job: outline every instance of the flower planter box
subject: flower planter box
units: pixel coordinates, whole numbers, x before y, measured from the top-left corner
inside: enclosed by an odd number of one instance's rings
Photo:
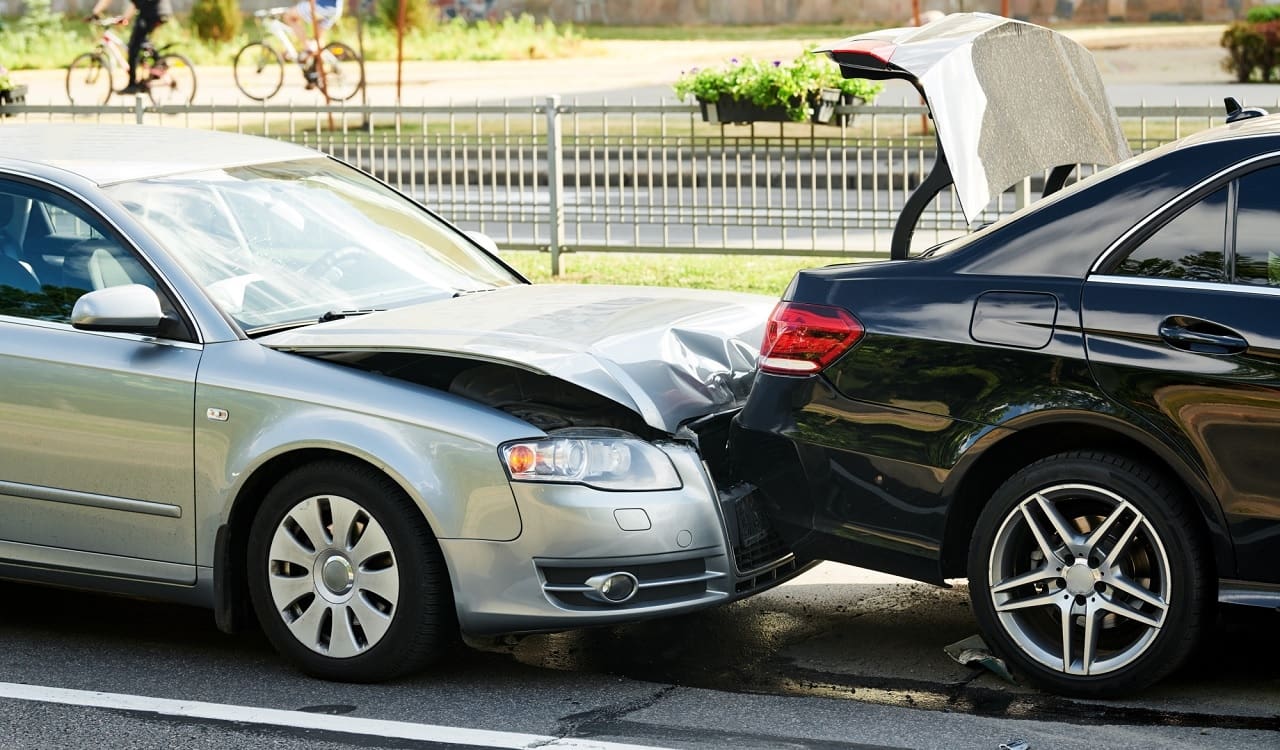
[[[792,121],[786,109],[780,105],[765,107],[756,104],[749,100],[741,100],[729,97],[722,97],[715,101],[699,100],[703,121],[710,123],[745,123],[761,121],[776,122],[785,122]]]
[[[847,94],[841,94],[839,100],[838,104],[843,107],[861,106],[866,103],[865,100],[859,97]],[[831,124],[843,127],[848,127],[852,125],[855,115],[851,113],[843,113],[836,116]]]
[[[18,84],[6,89],[0,91],[0,111],[3,111],[5,105],[12,104],[24,104],[27,91],[27,85]],[[7,117],[15,115],[11,112],[3,112],[3,116]]]
[[[703,122],[713,123],[794,122],[783,105],[762,106],[750,101],[723,96],[715,101],[699,100]],[[835,107],[840,103],[841,93],[835,89],[823,89],[815,97],[810,107],[811,116],[810,121],[819,124],[829,124],[834,116]]]

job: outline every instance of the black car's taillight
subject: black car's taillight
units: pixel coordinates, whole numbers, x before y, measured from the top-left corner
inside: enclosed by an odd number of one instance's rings
[[[782,301],[776,306],[769,319],[761,349],[760,370],[777,374],[806,375],[819,372],[840,357],[864,335],[864,327],[850,312],[839,307]]]

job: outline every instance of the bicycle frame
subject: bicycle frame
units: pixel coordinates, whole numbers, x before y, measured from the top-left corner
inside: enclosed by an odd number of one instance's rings
[[[261,41],[266,42],[269,38],[273,38],[283,47],[281,51],[288,61],[296,61],[299,57],[297,47],[294,43],[295,37],[292,29],[281,20],[281,13],[272,11],[256,11],[255,15],[260,21],[264,37]]]
[[[104,27],[103,33],[98,43],[98,49],[109,62],[112,69],[126,69],[128,65],[127,58],[127,44],[108,27]]]

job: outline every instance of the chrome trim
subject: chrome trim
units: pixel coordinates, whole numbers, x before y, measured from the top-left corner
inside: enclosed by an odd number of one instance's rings
[[[4,481],[0,481],[0,495],[7,495],[18,498],[47,501],[172,518],[182,518],[182,508],[176,505],[104,495]]]
[[[1089,277],[1088,281],[1107,284],[1144,286],[1168,288],[1184,288],[1234,293],[1257,294],[1268,296],[1280,296],[1280,288],[1234,283],[1169,279],[1106,274]]]
[[[1219,579],[1219,587],[1218,602],[1238,605],[1280,609],[1280,584],[1224,579]]]
[[[197,568],[193,565],[149,560],[14,542],[0,541],[0,562],[27,566],[78,572],[100,576],[116,576],[131,579],[191,585],[196,582]]]
[[[706,571],[699,574],[687,576],[650,580],[641,580],[637,577],[637,589],[648,589],[711,581],[728,577],[725,573],[716,571]],[[596,590],[589,585],[581,584],[553,584],[547,583],[543,585],[543,591],[561,593],[587,593]],[[624,574],[632,575],[622,570]]]
[[[1220,179],[1225,176],[1259,162],[1280,159],[1280,152],[1271,152],[1266,154],[1255,156],[1227,167],[1202,180],[1191,187],[1183,191],[1150,213],[1110,244],[1089,269],[1090,274],[1097,273],[1115,251],[1151,224],[1159,220],[1171,211],[1170,207],[1180,202],[1187,196]]]

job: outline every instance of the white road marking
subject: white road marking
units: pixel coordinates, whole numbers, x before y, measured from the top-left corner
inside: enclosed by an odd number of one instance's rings
[[[296,728],[389,738],[516,750],[670,750],[665,748],[580,739],[464,728],[386,720],[328,715],[297,711],[171,699],[0,682],[0,698],[98,708],[248,724]]]

